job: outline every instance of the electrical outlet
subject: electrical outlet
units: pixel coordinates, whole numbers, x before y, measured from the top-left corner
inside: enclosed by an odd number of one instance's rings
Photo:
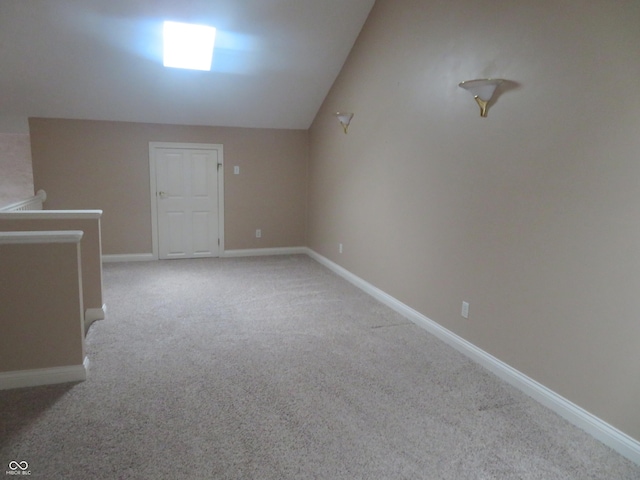
[[[462,304],[461,312],[461,316],[466,319],[470,318],[469,317],[469,303],[465,301],[463,301]]]
[[[262,229],[257,229],[256,232],[256,238],[261,238],[262,235],[261,230]]]
[[[339,253],[342,254],[343,252],[343,244],[341,243],[339,243]]]
[[[240,171],[239,166],[234,166],[234,173],[235,175],[239,175]]]

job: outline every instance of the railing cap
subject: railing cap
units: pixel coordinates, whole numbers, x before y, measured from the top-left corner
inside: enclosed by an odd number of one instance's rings
[[[62,243],[79,243],[83,235],[83,231],[69,230],[61,230],[59,231],[22,231],[0,232],[0,245],[15,244],[39,244]]]
[[[63,219],[67,220],[72,219],[98,219],[102,216],[103,210],[20,210],[22,211],[0,212],[0,219]]]

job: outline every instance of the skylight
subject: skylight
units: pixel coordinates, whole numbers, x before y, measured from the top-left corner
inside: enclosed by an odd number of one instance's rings
[[[209,26],[165,21],[163,30],[164,46],[163,65],[168,67],[207,71],[211,71],[212,58],[216,32],[215,28]]]

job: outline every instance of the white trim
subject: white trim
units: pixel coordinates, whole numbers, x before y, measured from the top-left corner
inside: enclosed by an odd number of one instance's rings
[[[281,255],[304,254],[308,254],[309,250],[307,247],[282,247],[280,248],[272,248],[250,249],[227,250],[222,253],[221,257],[237,257],[260,256]]]
[[[31,210],[42,210],[42,205],[46,200],[47,196],[45,190],[39,189],[36,195],[27,199],[10,204],[0,208],[0,212],[18,211]],[[37,208],[30,208],[35,207]]]
[[[220,167],[218,171],[218,212],[218,235],[219,239],[218,246],[218,256],[220,256],[224,253],[225,245],[225,232],[224,228],[225,224],[224,191],[224,178],[225,174],[224,163],[224,156],[223,145],[220,143],[219,160]]]
[[[156,179],[156,172],[155,151],[162,148],[175,149],[218,150],[218,163],[220,166],[217,173],[218,185],[217,191],[218,197],[218,217],[219,257],[224,251],[225,242],[224,237],[224,150],[223,144],[187,143],[161,142],[149,142],[149,156],[150,186],[151,220],[152,252],[154,259],[159,259],[158,234],[157,216]]]
[[[323,256],[310,249],[306,249],[306,253],[312,258],[389,307],[489,370],[500,378],[550,409],[633,462],[640,465],[640,442],[609,424],[512,367],[498,359],[391,296]]]
[[[222,144],[198,143],[192,143],[170,142],[163,142],[153,141],[149,143],[150,148],[152,147],[156,148],[177,149],[191,149],[198,150],[217,149],[223,146]]]
[[[103,210],[34,210],[30,211],[0,212],[0,220],[13,220],[17,219],[40,220],[63,219],[61,220],[90,219],[98,219],[102,216]]]
[[[149,184],[149,189],[151,212],[151,228],[152,252],[153,259],[158,260],[159,258],[158,234],[157,207],[157,186],[155,153],[156,149],[156,142],[149,142],[149,169],[150,173]]]
[[[153,253],[141,253],[137,254],[112,254],[102,255],[102,259],[103,263],[127,262],[140,261],[148,261],[157,260],[157,256],[154,256]]]
[[[60,367],[4,372],[0,373],[0,390],[29,387],[62,383],[83,381],[87,379],[89,367],[89,358],[85,357],[83,364]]]
[[[88,330],[88,329],[92,323],[98,320],[103,320],[106,315],[106,304],[102,304],[104,305],[100,308],[89,308],[85,310],[84,321],[84,326],[85,334]]]
[[[309,254],[309,249],[306,247],[278,247],[276,248],[249,249],[221,250],[220,257],[235,257],[258,256],[283,255]],[[153,261],[159,258],[152,253],[142,253],[140,254],[110,254],[102,256],[103,263],[130,262],[137,261]]]
[[[64,243],[79,243],[83,235],[83,231],[67,230],[62,230],[58,231],[22,231],[0,232],[0,245],[15,244],[41,244]]]
[[[100,308],[89,308],[85,310],[85,325],[87,322],[91,323],[97,320],[101,320],[105,318],[106,310],[106,304],[102,304],[104,305]]]

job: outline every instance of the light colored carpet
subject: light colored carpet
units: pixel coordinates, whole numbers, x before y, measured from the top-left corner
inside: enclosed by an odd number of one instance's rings
[[[640,479],[640,467],[636,466],[304,255],[275,257],[190,260],[104,265],[107,319],[93,324],[87,338],[91,366],[87,382],[0,392],[0,459],[5,469],[10,461],[28,461],[33,478],[60,479],[482,479]]]

